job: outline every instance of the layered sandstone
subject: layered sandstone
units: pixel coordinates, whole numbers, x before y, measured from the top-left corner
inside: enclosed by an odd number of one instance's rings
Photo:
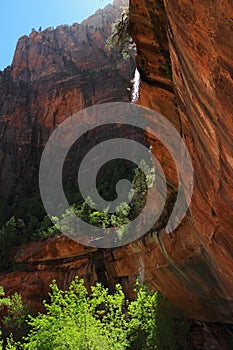
[[[56,237],[46,242],[20,247],[15,258],[22,270],[1,277],[1,282],[10,292],[16,289],[35,303],[46,295],[50,281],[55,277],[61,286],[66,286],[75,274],[85,278],[88,285],[99,279],[112,290],[116,282],[121,282],[128,296],[132,298],[132,285],[137,277],[155,290],[160,290],[172,302],[186,311],[190,318],[206,321],[223,322],[233,322],[232,283],[232,223],[232,140],[231,129],[233,110],[231,94],[232,88],[232,5],[226,0],[214,4],[210,1],[167,0],[164,7],[162,1],[140,0],[131,0],[131,32],[138,48],[137,64],[141,75],[140,103],[161,113],[171,121],[186,142],[192,158],[195,177],[194,195],[189,213],[176,230],[170,235],[165,234],[162,224],[141,239],[127,246],[110,250],[90,250],[62,237]],[[56,125],[56,121],[62,120],[63,113],[72,111],[72,98],[63,104],[63,108],[52,120],[50,114],[43,120],[42,115],[37,116],[44,127]],[[156,154],[166,168],[166,163],[173,168],[169,155],[164,154],[164,148],[153,138],[147,134]],[[169,177],[171,194],[176,190],[177,174],[168,169],[165,174]],[[172,64],[173,84],[167,72],[170,55]],[[14,79],[9,68],[4,74],[11,77],[7,86],[9,90]],[[10,119],[4,119],[3,131],[11,124],[13,110]],[[212,348],[218,349],[219,344],[215,342]],[[26,73],[19,73],[25,80]],[[23,72],[25,68],[19,68],[17,72]],[[47,103],[48,108],[52,108],[53,104]],[[208,340],[206,349],[210,348]],[[19,124],[23,121],[15,119]],[[40,298],[35,300],[38,293]],[[62,83],[66,86],[66,80]]]
[[[131,0],[132,35],[139,48],[137,60],[142,79],[141,97],[139,103],[153,108],[167,117],[180,132],[189,149],[193,163],[195,179],[194,193],[188,219],[169,237],[160,231],[160,247],[168,265],[164,270],[159,263],[152,280],[148,275],[151,284],[158,282],[158,288],[177,304],[183,305],[194,317],[209,320],[219,320],[232,321],[232,272],[233,268],[232,253],[232,229],[233,225],[232,212],[232,134],[231,130],[233,110],[232,97],[232,6],[227,0],[220,3],[180,1],[166,0],[164,6],[162,1]],[[173,76],[173,83],[179,114],[172,108],[166,109],[169,104],[164,99],[170,89],[162,68],[167,58],[167,48],[170,52]],[[155,84],[159,89],[155,94],[152,88]],[[189,250],[184,249],[185,242],[189,242]],[[152,146],[158,140],[150,139]],[[162,87],[163,94],[157,96]],[[163,36],[166,31],[168,40]],[[159,276],[163,270],[163,279]],[[183,292],[176,283],[182,286]]]
[[[40,157],[41,152],[49,136],[56,126],[68,117],[84,108],[97,104],[114,101],[129,101],[127,89],[134,73],[135,66],[134,59],[124,61],[120,54],[115,51],[108,51],[105,43],[111,32],[112,25],[121,13],[120,4],[109,5],[103,10],[99,10],[92,16],[80,24],[74,24],[70,26],[60,26],[56,28],[48,28],[42,32],[32,31],[29,37],[25,35],[19,39],[12,64],[0,73],[0,196],[8,197],[27,190],[30,185],[35,186],[32,178],[37,176]]]

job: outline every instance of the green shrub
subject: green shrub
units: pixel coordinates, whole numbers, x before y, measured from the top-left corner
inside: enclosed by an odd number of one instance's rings
[[[91,291],[89,295],[84,285],[84,281],[76,278],[70,285],[67,291],[63,291],[59,289],[55,281],[51,284],[50,302],[44,302],[45,309],[45,313],[41,313],[36,316],[29,316],[29,322],[30,330],[20,343],[14,341],[12,335],[7,338],[8,349],[39,350],[67,349],[82,350],[99,350],[105,349],[122,350],[126,349],[137,350],[174,350],[178,348],[176,337],[176,331],[177,323],[173,309],[162,296],[160,293],[151,291],[146,287],[137,283],[135,291],[135,300],[130,302],[126,298],[121,286],[117,284],[113,295],[99,283],[91,287]],[[17,315],[17,308],[10,317],[14,314],[14,319],[18,320]],[[9,303],[11,302],[8,296],[4,302]],[[21,318],[20,323],[16,322],[17,326],[20,326]]]
[[[5,340],[13,331],[15,339],[21,339],[23,335],[24,335],[28,332],[29,328],[27,321],[30,311],[29,305],[23,303],[21,295],[19,295],[16,291],[13,295],[6,297],[4,290],[0,285],[0,310],[4,310],[3,315],[1,321],[2,333]],[[10,338],[8,342],[10,345]]]

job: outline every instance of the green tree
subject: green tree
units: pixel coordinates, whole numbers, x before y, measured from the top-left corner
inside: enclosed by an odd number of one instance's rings
[[[1,322],[4,338],[10,335],[10,333],[14,332],[15,339],[19,339],[28,332],[29,328],[27,322],[28,317],[30,313],[30,309],[28,304],[24,304],[21,295],[16,292],[13,295],[6,297],[3,287],[0,286],[0,307],[5,309]]]
[[[149,290],[146,286],[136,283],[135,300],[130,302],[126,298],[121,286],[116,284],[115,292],[111,293],[99,283],[92,287],[89,295],[84,285],[84,281],[77,278],[69,286],[67,291],[60,290],[54,280],[51,285],[50,302],[44,302],[45,312],[29,318],[30,330],[21,343],[15,342],[12,335],[8,336],[5,343],[7,350],[19,349],[26,350],[59,350],[67,349],[82,350],[98,350],[102,349],[125,350],[174,350],[179,348],[176,339],[177,328],[181,335],[181,330],[177,325],[176,315],[174,310],[160,294]],[[13,299],[9,297],[5,298],[3,289],[1,289],[1,302],[9,308]],[[187,328],[183,318],[181,324],[183,332],[183,337],[187,339]],[[22,318],[17,318],[17,312],[13,311],[16,326],[21,324]],[[16,340],[15,331],[13,334]],[[0,350],[2,342],[0,340]],[[8,320],[13,319],[9,316]],[[187,349],[189,347],[181,347]],[[21,298],[19,304],[21,305]]]
[[[91,294],[89,300],[90,308],[90,312],[94,315],[96,319],[100,320],[103,327],[103,331],[106,336],[112,340],[110,341],[114,344],[116,349],[126,349],[130,344],[127,335],[128,323],[125,311],[126,311],[126,306],[128,302],[125,298],[122,288],[119,284],[116,285],[114,294],[110,294],[107,288],[105,288],[99,283],[97,283],[96,286],[91,287]]]
[[[31,317],[29,323],[32,329],[26,338],[22,349],[39,350],[66,349],[82,350],[115,349],[125,349],[122,345],[114,342],[112,335],[108,332],[104,331],[103,323],[91,313],[92,309],[83,280],[76,279],[71,284],[68,290],[65,292],[59,289],[54,281],[51,286],[51,291],[50,295],[51,303],[43,302],[46,309],[46,314],[40,314],[36,317]]]

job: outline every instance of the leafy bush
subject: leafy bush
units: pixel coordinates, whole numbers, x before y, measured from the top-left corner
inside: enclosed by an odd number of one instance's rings
[[[59,289],[55,281],[51,284],[50,302],[44,302],[46,313],[41,313],[34,317],[30,315],[28,323],[31,329],[19,344],[14,341],[12,336],[8,337],[6,349],[49,350],[71,349],[78,350],[93,350],[106,349],[121,350],[126,349],[137,350],[173,350],[177,349],[176,335],[176,324],[173,319],[174,315],[173,310],[159,293],[152,292],[148,288],[137,283],[135,291],[135,300],[130,302],[126,299],[121,286],[117,284],[114,294],[110,294],[108,290],[98,283],[91,287],[91,291],[89,295],[84,285],[84,281],[77,278],[70,285],[68,291],[63,291]]]
[[[2,314],[1,325],[3,333],[4,338],[10,335],[10,333],[14,332],[15,339],[19,339],[28,332],[29,328],[27,321],[30,311],[29,305],[23,303],[21,295],[16,292],[12,295],[7,297],[6,298],[4,290],[0,285],[0,307]],[[10,345],[10,340],[8,342]]]

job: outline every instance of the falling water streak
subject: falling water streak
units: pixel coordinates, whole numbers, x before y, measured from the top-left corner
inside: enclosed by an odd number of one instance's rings
[[[140,84],[140,74],[137,68],[136,68],[134,77],[133,82],[132,94],[131,103],[135,103],[139,98]]]
[[[136,68],[134,77],[133,81],[132,94],[131,103],[134,104],[139,99],[140,83],[140,74],[137,68]],[[140,255],[139,261],[138,278],[138,280],[141,282],[139,283],[144,283],[144,263],[142,258]]]
[[[144,283],[144,282],[145,272],[144,274],[145,269],[143,260],[142,256],[140,256],[139,261],[139,270],[138,279],[140,283]]]

